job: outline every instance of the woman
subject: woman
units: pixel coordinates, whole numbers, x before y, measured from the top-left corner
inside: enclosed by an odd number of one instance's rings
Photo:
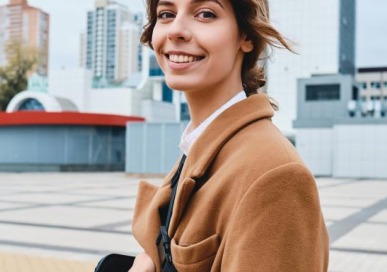
[[[328,261],[328,237],[321,210],[315,181],[289,142],[271,122],[275,107],[265,94],[256,94],[258,89],[265,82],[263,69],[256,66],[258,59],[263,56],[268,45],[289,48],[288,44],[269,23],[266,0],[148,0],[148,22],[142,36],[142,42],[151,46],[164,73],[167,83],[171,88],[183,91],[189,106],[191,121],[183,134],[180,146],[186,158],[170,172],[160,188],[145,182],[140,183],[133,224],[133,234],[145,251],[137,256],[131,271],[257,271],[327,271]],[[175,198],[171,187],[172,179],[178,180]],[[173,204],[167,214],[171,198]]]

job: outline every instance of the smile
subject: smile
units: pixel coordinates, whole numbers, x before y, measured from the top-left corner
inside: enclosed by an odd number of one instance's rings
[[[166,56],[171,62],[178,63],[188,63],[198,61],[204,58],[204,57],[195,56],[189,55],[185,55],[167,54]]]

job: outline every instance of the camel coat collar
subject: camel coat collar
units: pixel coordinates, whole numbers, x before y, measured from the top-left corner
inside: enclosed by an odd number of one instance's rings
[[[230,108],[225,111],[212,122],[193,146],[186,161],[182,176],[187,176],[193,179],[200,179],[206,172],[211,163],[226,142],[236,133],[242,128],[260,119],[266,118],[270,118],[274,115],[274,111],[267,95],[263,94],[257,94],[249,97],[242,101],[235,104]],[[208,137],[207,135],[215,136],[213,137]]]

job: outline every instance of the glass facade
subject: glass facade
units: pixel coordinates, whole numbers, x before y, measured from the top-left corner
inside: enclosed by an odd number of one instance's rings
[[[172,103],[173,101],[173,91],[169,88],[165,82],[163,82],[162,87],[162,101],[167,102],[168,102]]]
[[[116,32],[117,24],[116,11],[114,10],[108,10],[107,13],[107,43],[106,50],[107,50],[106,54],[107,58],[106,65],[106,76],[107,80],[112,81],[113,81],[115,77],[116,59]]]
[[[344,74],[348,74],[355,75],[355,44],[356,22],[356,1],[350,0],[340,0],[340,14],[339,18],[340,22],[339,45],[339,73]]]
[[[328,84],[326,85],[307,85],[306,88],[306,101],[319,101],[336,100],[340,100],[340,85],[338,84]]]
[[[164,76],[164,75],[160,67],[154,54],[152,53],[149,58],[149,75],[152,76]]]
[[[89,11],[87,17],[87,23],[86,42],[86,68],[90,69],[90,71],[93,67],[93,61],[92,63],[93,55],[93,39],[94,33],[93,35],[94,17],[94,12]]]
[[[181,103],[181,112],[180,110],[181,121],[189,121],[190,119],[190,115],[188,105],[187,103]]]
[[[95,29],[94,39],[95,45],[93,48],[95,51],[93,52],[94,56],[94,61],[93,65],[94,71],[94,76],[98,78],[102,78],[104,75],[104,69],[103,65],[104,59],[104,50],[105,32],[104,34],[105,25],[104,20],[105,22],[105,9],[103,8],[97,8],[96,11],[96,17],[94,25]]]
[[[28,98],[30,99],[26,99],[21,105],[20,104],[19,111],[45,111],[45,110],[43,106],[38,100],[32,98]]]

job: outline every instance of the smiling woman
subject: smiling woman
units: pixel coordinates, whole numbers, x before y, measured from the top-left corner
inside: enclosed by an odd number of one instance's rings
[[[265,71],[257,65],[258,60],[265,57],[266,47],[273,46],[291,49],[285,39],[270,24],[266,0],[147,0],[148,23],[145,27],[141,40],[154,50],[169,87],[184,92],[189,106],[191,120],[183,134],[180,146],[183,156],[165,179],[160,188],[145,182],[140,184],[133,222],[133,234],[144,249],[143,253],[137,256],[131,271],[328,271],[328,235],[322,215],[315,181],[296,152],[294,148],[271,122],[274,110],[269,98],[263,94],[258,94],[259,88],[265,84]]]

